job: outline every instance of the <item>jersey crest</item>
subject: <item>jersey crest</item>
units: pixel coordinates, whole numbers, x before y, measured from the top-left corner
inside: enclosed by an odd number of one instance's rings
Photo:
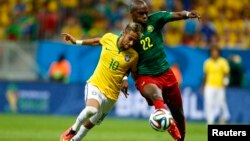
[[[130,61],[131,57],[130,55],[125,55],[125,61],[128,62]]]
[[[154,28],[152,25],[148,25],[147,28],[148,33],[149,32],[153,32]]]

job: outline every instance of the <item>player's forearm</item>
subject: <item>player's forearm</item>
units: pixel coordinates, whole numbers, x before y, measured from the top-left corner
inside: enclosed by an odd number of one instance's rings
[[[76,40],[75,44],[80,45],[84,45],[95,46],[102,45],[100,43],[100,39],[102,38],[97,37],[96,38],[86,39],[80,40]]]
[[[189,17],[190,12],[188,11],[183,11],[179,12],[173,12],[173,19],[176,20],[188,19]]]
[[[62,33],[60,34],[64,36],[64,40],[66,41],[70,41],[72,44],[81,45],[83,45],[96,46],[100,45],[100,40],[101,38],[99,37],[88,39],[79,40],[78,38],[78,40],[76,39],[71,35],[67,33]]]

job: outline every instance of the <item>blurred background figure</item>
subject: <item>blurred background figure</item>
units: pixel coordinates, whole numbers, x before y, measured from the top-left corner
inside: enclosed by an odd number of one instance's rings
[[[179,67],[179,64],[178,63],[174,63],[171,67],[171,69],[173,72],[176,78],[179,85],[181,86],[183,79],[182,81],[183,77],[182,79],[182,73]]]
[[[229,113],[226,100],[226,89],[225,89],[229,82],[228,75],[230,70],[227,60],[220,55],[220,51],[218,47],[216,46],[212,46],[210,50],[210,56],[204,63],[204,67],[203,65],[204,71],[204,104],[206,119],[208,124],[214,124],[216,120],[217,114],[218,109],[220,113],[219,115],[220,119],[219,119],[221,124],[224,124],[229,118]]]
[[[69,78],[71,73],[71,67],[70,62],[66,59],[64,54],[62,54],[60,55],[58,60],[51,63],[53,64],[50,65],[49,72],[49,77],[50,81],[54,82],[58,82],[67,83],[69,82]]]
[[[68,17],[63,25],[61,32],[62,33],[68,33],[76,38],[83,38],[84,33],[83,30],[83,29],[80,24],[78,18],[73,15]]]
[[[229,59],[230,73],[230,81],[229,86],[232,87],[237,87],[241,88],[244,87],[245,84],[243,83],[245,82],[244,79],[244,70],[241,58],[239,55],[235,54],[231,55]]]

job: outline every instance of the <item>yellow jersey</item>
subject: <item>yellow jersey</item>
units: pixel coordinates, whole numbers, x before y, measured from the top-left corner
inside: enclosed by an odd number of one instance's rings
[[[223,82],[225,75],[229,73],[230,70],[229,67],[227,60],[221,57],[216,60],[215,60],[211,58],[207,59],[204,63],[204,72],[206,76],[206,80],[205,85],[209,86],[216,87],[220,88],[224,86],[224,82]]]
[[[122,79],[128,71],[135,72],[136,70],[137,63],[138,59],[138,55],[136,51],[132,48],[128,48],[130,49],[121,52],[118,46],[118,41],[119,37],[116,35],[111,33],[107,33],[100,39],[100,43],[102,46],[102,50],[101,52],[99,61],[95,70],[93,74],[88,80],[87,82],[90,83],[99,88],[99,89],[104,95],[110,99],[115,100],[117,100],[120,92]]]

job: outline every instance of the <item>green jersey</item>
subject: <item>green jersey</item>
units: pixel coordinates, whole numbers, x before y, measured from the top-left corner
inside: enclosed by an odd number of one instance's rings
[[[140,40],[135,46],[135,50],[139,53],[139,58],[137,66],[137,74],[140,75],[148,75],[153,76],[158,75],[166,71],[170,67],[166,57],[164,43],[162,35],[162,30],[165,24],[168,22],[173,20],[173,16],[171,12],[161,11],[162,12],[157,12],[150,15],[149,14],[148,20],[145,26],[145,30],[143,33],[143,35]]]

